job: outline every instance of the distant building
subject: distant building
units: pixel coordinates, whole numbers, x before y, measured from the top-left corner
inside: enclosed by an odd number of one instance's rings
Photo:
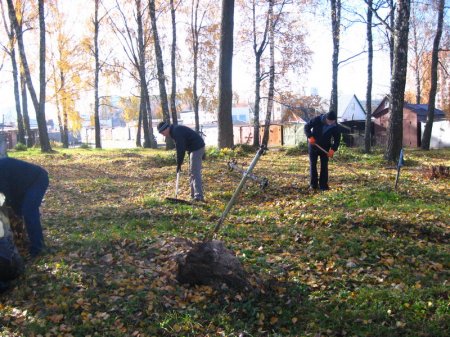
[[[423,127],[425,124],[427,116],[428,104],[413,104],[405,103],[403,110],[403,146],[412,147],[420,147],[423,133]],[[388,97],[385,97],[377,108],[372,114],[374,121],[374,130],[375,140],[378,145],[385,145],[387,142],[387,133],[391,111]],[[444,128],[448,127],[448,123],[442,123],[445,118],[445,113],[439,109],[435,109],[435,115],[432,138],[438,137],[436,132],[440,132],[440,128]],[[446,147],[446,141],[440,141],[435,139],[434,142],[441,145],[441,147]],[[446,130],[443,134],[449,134],[450,130]]]

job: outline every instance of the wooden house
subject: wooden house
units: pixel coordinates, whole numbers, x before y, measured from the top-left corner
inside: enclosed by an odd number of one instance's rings
[[[411,104],[405,102],[403,110],[403,146],[408,147],[420,147],[421,143],[423,124],[426,122],[428,106],[427,104]],[[390,109],[389,98],[386,96],[372,114],[374,126],[374,131],[375,141],[377,145],[385,145],[387,141],[387,133],[391,110]],[[442,121],[445,117],[445,113],[441,110],[435,108],[435,121]]]

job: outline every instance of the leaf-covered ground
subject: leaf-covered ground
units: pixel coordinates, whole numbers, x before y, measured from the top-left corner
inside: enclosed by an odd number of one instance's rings
[[[269,180],[269,187],[263,190],[253,181],[248,181],[217,237],[238,256],[249,276],[253,289],[244,293],[207,286],[189,287],[176,282],[177,256],[189,250],[192,242],[198,242],[210,234],[241,178],[240,173],[228,171],[227,162],[233,155],[240,166],[248,167],[255,153],[209,150],[210,156],[203,167],[207,203],[193,206],[168,203],[165,198],[174,196],[175,170],[173,153],[159,150],[72,150],[46,154],[29,151],[10,154],[41,165],[50,172],[50,186],[42,207],[45,235],[52,252],[36,260],[27,259],[26,273],[18,280],[14,289],[0,296],[0,336],[366,336],[450,336],[449,293],[449,252],[450,186],[448,176],[430,180],[430,166],[436,165],[450,166],[450,150],[424,152],[407,149],[397,191],[393,189],[397,168],[384,162],[381,154],[365,155],[343,148],[330,163],[330,192],[312,192],[308,190],[308,156],[302,153],[290,155],[284,150],[270,150],[257,164],[254,173]],[[181,198],[189,199],[186,169],[181,180]]]

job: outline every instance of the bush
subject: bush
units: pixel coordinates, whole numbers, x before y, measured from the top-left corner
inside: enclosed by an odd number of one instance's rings
[[[91,148],[89,144],[85,143],[81,143],[80,146],[81,149],[90,149]]]
[[[291,156],[301,155],[309,153],[308,152],[308,143],[306,142],[300,142],[300,143],[295,146],[296,147],[291,147],[287,148],[286,153],[286,155]]]
[[[20,142],[16,144],[15,149],[17,151],[27,151],[27,146],[24,144]]]
[[[235,153],[239,155],[244,155],[252,153],[254,153],[258,150],[253,145],[245,144],[237,144],[234,148]]]

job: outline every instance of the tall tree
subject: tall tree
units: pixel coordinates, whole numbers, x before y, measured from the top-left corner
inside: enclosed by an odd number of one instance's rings
[[[172,119],[172,124],[178,124],[177,112],[176,103],[176,92],[177,88],[176,83],[177,85],[176,76],[176,59],[177,43],[176,20],[176,7],[174,4],[174,0],[170,0],[170,6],[172,29],[172,33],[171,56],[171,88],[170,103],[170,107]]]
[[[193,87],[192,91],[193,97],[193,106],[195,118],[195,130],[199,133],[199,95],[197,90],[198,84],[198,69],[199,49],[199,45],[200,33],[202,28],[202,20],[198,18],[199,12],[199,8],[200,0],[192,0],[191,13],[191,36],[192,40],[193,62]]]
[[[365,147],[364,149],[366,153],[369,153],[371,149],[371,122],[372,100],[372,85],[373,63],[373,49],[372,26],[372,20],[373,14],[372,10],[373,2],[372,0],[368,0],[367,9],[366,27],[366,31],[368,47],[368,55],[367,76],[366,103],[366,111],[365,134]]]
[[[170,123],[170,116],[168,102],[166,87],[165,81],[166,81],[162,51],[159,37],[156,19],[155,0],[149,0],[149,10],[150,16],[153,35],[154,46],[157,68],[157,77],[159,86],[160,96],[160,101],[164,120]],[[166,148],[170,149],[174,148],[174,143],[171,137],[166,138]]]
[[[274,4],[274,0],[269,0],[269,8],[268,12],[269,22],[269,29],[268,33],[269,41],[270,59],[269,74],[269,82],[268,101],[265,120],[263,137],[262,142],[263,145],[267,146],[269,140],[270,130],[270,124],[273,107],[274,90],[275,74],[274,49],[275,49],[274,34],[274,15],[273,10]]]
[[[339,61],[340,39],[341,11],[341,0],[331,0],[331,15],[332,37],[333,46],[332,63],[332,86],[330,102],[330,110],[338,112],[338,69]]]
[[[260,112],[261,90],[261,83],[264,79],[261,73],[261,59],[264,52],[269,42],[268,38],[269,20],[269,15],[266,15],[264,20],[265,24],[260,42],[258,44],[257,37],[257,31],[256,4],[255,0],[252,0],[252,14],[253,40],[252,47],[255,58],[255,100],[253,112],[254,117],[253,132],[254,133],[253,140],[253,146],[255,147],[259,146],[260,136]]]
[[[94,16],[93,20],[94,32],[94,39],[93,52],[95,65],[94,68],[94,118],[95,140],[95,148],[102,148],[101,143],[101,134],[99,114],[99,107],[100,103],[99,98],[99,80],[101,68],[100,64],[99,47],[99,34],[100,24],[101,18],[99,18],[99,0],[95,0],[94,7]]]
[[[408,53],[408,43],[409,23],[411,4],[411,0],[397,0],[396,5],[395,25],[393,33],[394,37],[394,44],[393,65],[391,79],[390,98],[391,96],[391,111],[387,133],[388,138],[387,143],[387,147],[385,153],[385,159],[394,162],[398,159],[402,147],[403,135],[403,115],[404,97],[406,80]]]
[[[437,27],[433,45],[432,55],[431,70],[431,85],[428,102],[427,120],[425,126],[421,147],[425,150],[429,150],[433,124],[434,121],[435,103],[437,88],[437,84],[438,76],[437,72],[438,64],[438,57],[440,41],[442,36],[444,12],[445,0],[439,0],[438,7],[438,16]]]
[[[233,94],[232,89],[232,68],[233,50],[234,12],[234,0],[222,0],[222,9],[221,32],[220,48],[219,71],[219,97],[218,120],[218,144],[219,148],[233,148],[233,132],[232,109],[232,98]]]
[[[44,0],[38,0],[40,36],[39,53],[39,75],[40,87],[39,100],[32,82],[31,74],[26,55],[22,31],[20,28],[15,8],[12,0],[7,0],[9,16],[15,30],[22,64],[24,68],[26,82],[36,113],[40,140],[41,152],[52,152],[48,135],[45,114],[45,90],[46,86],[45,69],[45,23]]]
[[[42,152],[50,152],[52,151],[49,139],[45,114],[46,100],[46,32],[45,15],[44,4],[44,0],[38,0],[39,16],[39,30],[40,34],[39,55],[39,105],[38,111],[36,114],[39,133],[40,141],[41,148]]]
[[[144,16],[146,12],[143,7],[141,0],[134,0],[134,3],[121,3],[116,0],[116,9],[124,27],[119,27],[117,18],[110,17],[109,21],[114,32],[120,42],[125,55],[133,66],[130,71],[130,76],[138,83],[140,92],[140,111],[139,124],[136,141],[137,146],[140,146],[140,131],[142,126],[144,137],[144,142],[143,146],[147,148],[156,146],[156,142],[153,133],[153,129],[151,126],[151,118],[148,89],[147,75],[147,64],[149,55],[147,51],[149,42],[149,35],[148,26],[143,24],[148,18]],[[130,24],[134,21],[129,19],[126,14],[126,5],[134,5],[133,15],[136,25],[134,28]]]
[[[22,114],[20,101],[19,80],[19,76],[17,60],[16,56],[14,27],[13,27],[11,22],[8,27],[8,21],[6,20],[4,7],[2,2],[0,3],[1,7],[2,15],[5,30],[8,36],[8,46],[3,46],[3,50],[9,55],[11,62],[12,66],[12,70],[15,102],[17,122],[18,132],[18,143],[26,144],[25,136],[25,132]]]
[[[35,138],[34,134],[31,129],[30,122],[30,120],[28,112],[28,102],[26,84],[26,78],[23,65],[21,63],[20,68],[20,86],[22,106],[22,112],[24,125],[26,133],[26,143],[27,147],[31,147],[34,146],[35,142]]]

